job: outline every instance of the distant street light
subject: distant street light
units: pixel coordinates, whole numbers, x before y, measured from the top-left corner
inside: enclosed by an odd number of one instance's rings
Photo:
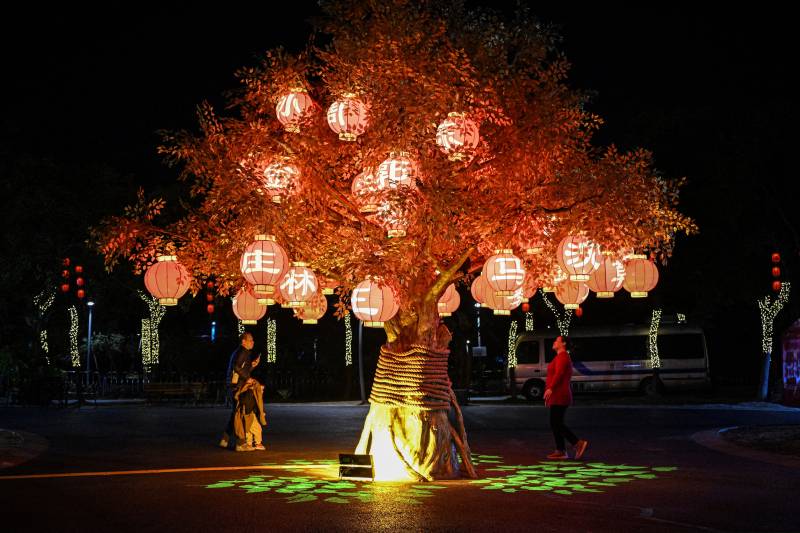
[[[90,380],[91,364],[91,351],[92,325],[92,321],[94,302],[90,300],[87,303],[89,313],[88,316],[88,323],[87,346],[87,361],[86,365],[87,379],[87,386]]]

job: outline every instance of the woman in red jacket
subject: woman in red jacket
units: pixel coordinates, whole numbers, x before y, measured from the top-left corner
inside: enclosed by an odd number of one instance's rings
[[[572,404],[572,395],[570,385],[572,373],[572,363],[567,348],[567,341],[565,337],[558,336],[551,347],[557,354],[553,360],[548,364],[547,371],[546,385],[544,395],[545,405],[550,408],[550,423],[556,443],[556,450],[548,456],[548,459],[568,459],[565,447],[565,438],[574,446],[574,459],[580,459],[588,446],[587,440],[579,440],[564,423],[565,414],[568,406]]]

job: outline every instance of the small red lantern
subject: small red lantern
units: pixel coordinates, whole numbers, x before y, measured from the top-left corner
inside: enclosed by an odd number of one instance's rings
[[[583,311],[582,307],[579,306],[576,310],[575,308],[575,316],[578,317],[582,317],[583,315]]]
[[[355,141],[358,136],[364,133],[368,124],[368,109],[365,103],[357,98],[355,94],[351,93],[344,93],[342,98],[334,102],[329,108],[327,114],[327,121],[329,126],[334,132],[338,134],[340,140],[351,141]]]
[[[778,278],[776,277],[780,277],[781,273],[781,272],[780,268],[776,266],[772,268],[772,276]]]
[[[233,299],[232,305],[232,309],[236,317],[246,325],[255,325],[257,321],[264,317],[267,311],[267,307],[259,304],[255,294],[250,286],[246,286],[241,288]]]
[[[643,298],[648,296],[649,291],[653,290],[657,284],[659,277],[658,270],[654,263],[645,258],[634,256],[625,266],[625,280],[622,285],[630,293],[632,298]]]
[[[65,283],[61,285],[61,291],[65,293],[69,292],[70,288],[70,285],[66,283]]]
[[[148,291],[153,297],[158,298],[160,305],[175,306],[180,298],[188,291],[191,281],[191,276],[184,266],[179,263],[176,256],[167,255],[157,257],[157,262],[148,267],[144,277],[145,285]]]
[[[206,284],[207,289],[213,289],[215,285],[213,281],[208,281]]]
[[[772,254],[771,259],[773,263],[779,263],[781,259],[780,256],[780,254],[776,252]]]
[[[83,267],[80,265],[76,265],[74,268],[75,273],[82,273],[83,271]]]
[[[521,308],[523,312],[528,313],[530,310],[530,305],[528,302],[524,302],[521,307]]]
[[[65,278],[65,279],[70,277],[70,273],[69,270],[63,270],[62,273],[62,277]]]
[[[212,304],[208,304],[206,309],[208,314],[213,314],[215,309],[215,306]]]
[[[62,261],[62,265],[65,267],[69,267],[70,265],[70,259],[68,258],[64,258]]]
[[[214,298],[214,295],[210,293],[207,293],[206,296],[207,302],[213,302]]]
[[[76,291],[76,295],[78,299],[83,299],[85,296],[85,292],[83,289],[79,289]]]
[[[80,277],[79,277],[75,279],[76,286],[81,287],[84,285],[84,279]]]
[[[780,292],[781,288],[781,284],[782,285],[780,281],[774,281],[772,284],[772,290],[775,292]]]

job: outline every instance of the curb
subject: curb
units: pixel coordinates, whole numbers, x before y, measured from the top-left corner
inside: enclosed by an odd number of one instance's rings
[[[725,454],[773,464],[791,468],[795,468],[800,469],[800,458],[767,452],[744,447],[732,443],[726,440],[722,437],[722,433],[738,427],[738,426],[710,430],[694,433],[690,438],[696,443],[703,446]]]
[[[41,436],[23,431],[13,430],[9,430],[0,428],[0,470],[16,466],[32,459],[44,452],[49,446],[48,441]]]

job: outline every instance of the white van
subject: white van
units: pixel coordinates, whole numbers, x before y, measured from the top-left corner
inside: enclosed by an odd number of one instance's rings
[[[573,364],[572,389],[576,391],[638,390],[647,394],[654,394],[662,386],[666,389],[705,387],[710,384],[708,358],[705,338],[702,329],[682,325],[658,327],[657,344],[661,366],[655,379],[649,353],[649,326],[627,326],[612,328],[589,328],[577,329],[568,336],[572,346],[570,353]],[[521,334],[516,341],[517,367],[509,374],[515,377],[516,390],[522,392],[527,399],[540,399],[543,394],[546,377],[547,365],[555,355],[551,347],[557,332],[548,332],[544,334]]]

